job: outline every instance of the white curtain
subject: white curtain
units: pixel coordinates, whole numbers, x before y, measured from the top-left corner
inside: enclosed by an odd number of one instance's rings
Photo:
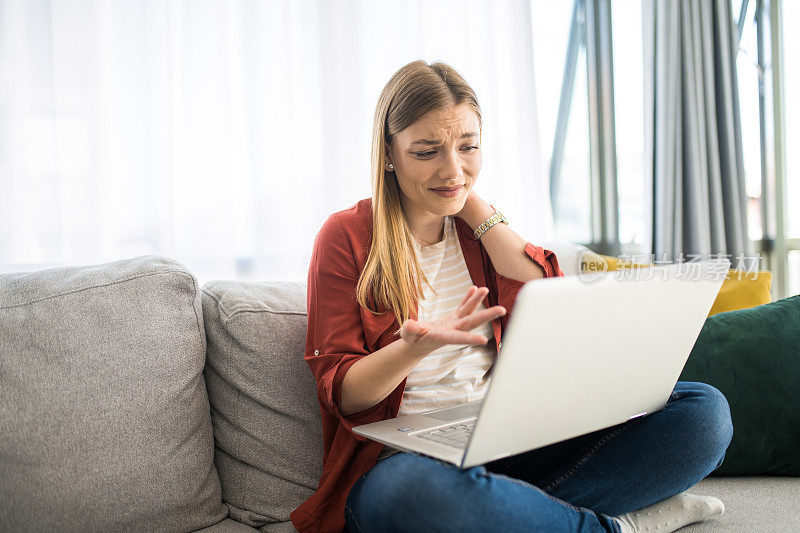
[[[476,190],[510,217],[513,227],[531,242],[552,240],[553,230],[537,125],[529,1],[243,1],[150,0],[118,1],[0,0],[0,272],[103,262],[147,254],[171,256],[191,269],[202,283],[215,279],[305,279],[314,237],[328,215],[370,195],[369,168],[372,117],[380,90],[396,69],[415,59],[446,61],[458,70],[476,91],[484,114],[483,147],[484,165]]]

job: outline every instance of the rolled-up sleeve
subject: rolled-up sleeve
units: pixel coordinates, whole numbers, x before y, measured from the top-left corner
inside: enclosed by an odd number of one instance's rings
[[[355,362],[368,354],[359,306],[356,300],[356,288],[359,274],[351,243],[336,216],[332,215],[323,225],[315,241],[309,268],[307,291],[307,305],[308,321],[305,358],[316,380],[318,400],[322,410],[337,418],[341,426],[350,432],[354,426],[384,419],[389,401],[385,399],[374,406],[355,414],[344,416],[339,409],[341,398],[341,387],[346,373]],[[353,434],[359,440],[364,441],[364,437]]]
[[[544,277],[565,276],[558,263],[557,257],[554,252],[532,244],[533,243],[527,243],[524,250],[526,254],[531,260],[542,268],[544,272]],[[498,292],[498,304],[505,307],[508,315],[512,312],[515,301],[518,293],[525,282],[504,276],[494,271]]]

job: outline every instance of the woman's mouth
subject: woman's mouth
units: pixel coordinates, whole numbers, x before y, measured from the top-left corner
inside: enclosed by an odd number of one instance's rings
[[[463,185],[459,185],[454,187],[442,187],[431,189],[434,193],[446,198],[452,198],[458,196],[463,189]]]

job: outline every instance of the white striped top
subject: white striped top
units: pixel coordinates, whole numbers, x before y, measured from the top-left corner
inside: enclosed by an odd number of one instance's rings
[[[423,412],[435,409],[449,407],[483,398],[486,392],[490,378],[486,374],[494,359],[495,350],[491,323],[487,322],[470,331],[486,336],[489,341],[486,345],[447,345],[433,351],[414,368],[408,376],[399,410],[398,416]],[[436,292],[423,282],[423,296],[419,303],[418,320],[423,323],[443,318],[456,309],[473,283],[465,262],[456,231],[454,218],[446,216],[443,241],[423,247],[412,239],[417,257],[421,267]],[[399,451],[390,446],[385,446],[378,459],[383,459]],[[479,308],[486,308],[481,301]]]
[[[494,336],[491,323],[487,322],[476,327],[472,332],[485,335],[489,342],[481,346],[449,344],[433,351],[414,368],[408,376],[399,415],[404,415],[448,407],[483,398],[488,384],[487,372],[494,358],[494,347],[491,341]],[[440,242],[422,247],[414,240],[414,251],[422,269],[436,293],[427,284],[423,284],[423,295],[419,305],[419,321],[425,323],[446,317],[458,307],[467,291],[473,284],[457,237],[454,218],[449,216],[445,218],[444,237]],[[480,308],[486,309],[481,301]]]
[[[485,345],[447,345],[433,351],[414,368],[408,376],[398,415],[410,414],[448,407],[483,398],[487,389],[489,377],[485,375],[494,360],[493,332],[490,321],[473,328],[472,333],[484,334],[490,341]],[[453,217],[446,216],[443,241],[423,247],[413,240],[414,248],[421,267],[436,292],[423,282],[423,296],[419,304],[419,321],[425,323],[444,318],[456,309],[473,283],[464,260]],[[481,301],[479,308],[486,309]]]

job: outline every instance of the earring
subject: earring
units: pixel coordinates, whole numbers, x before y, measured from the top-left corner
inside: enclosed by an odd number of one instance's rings
[[[394,165],[390,163],[388,166],[388,169],[391,171],[395,170],[394,169]]]

